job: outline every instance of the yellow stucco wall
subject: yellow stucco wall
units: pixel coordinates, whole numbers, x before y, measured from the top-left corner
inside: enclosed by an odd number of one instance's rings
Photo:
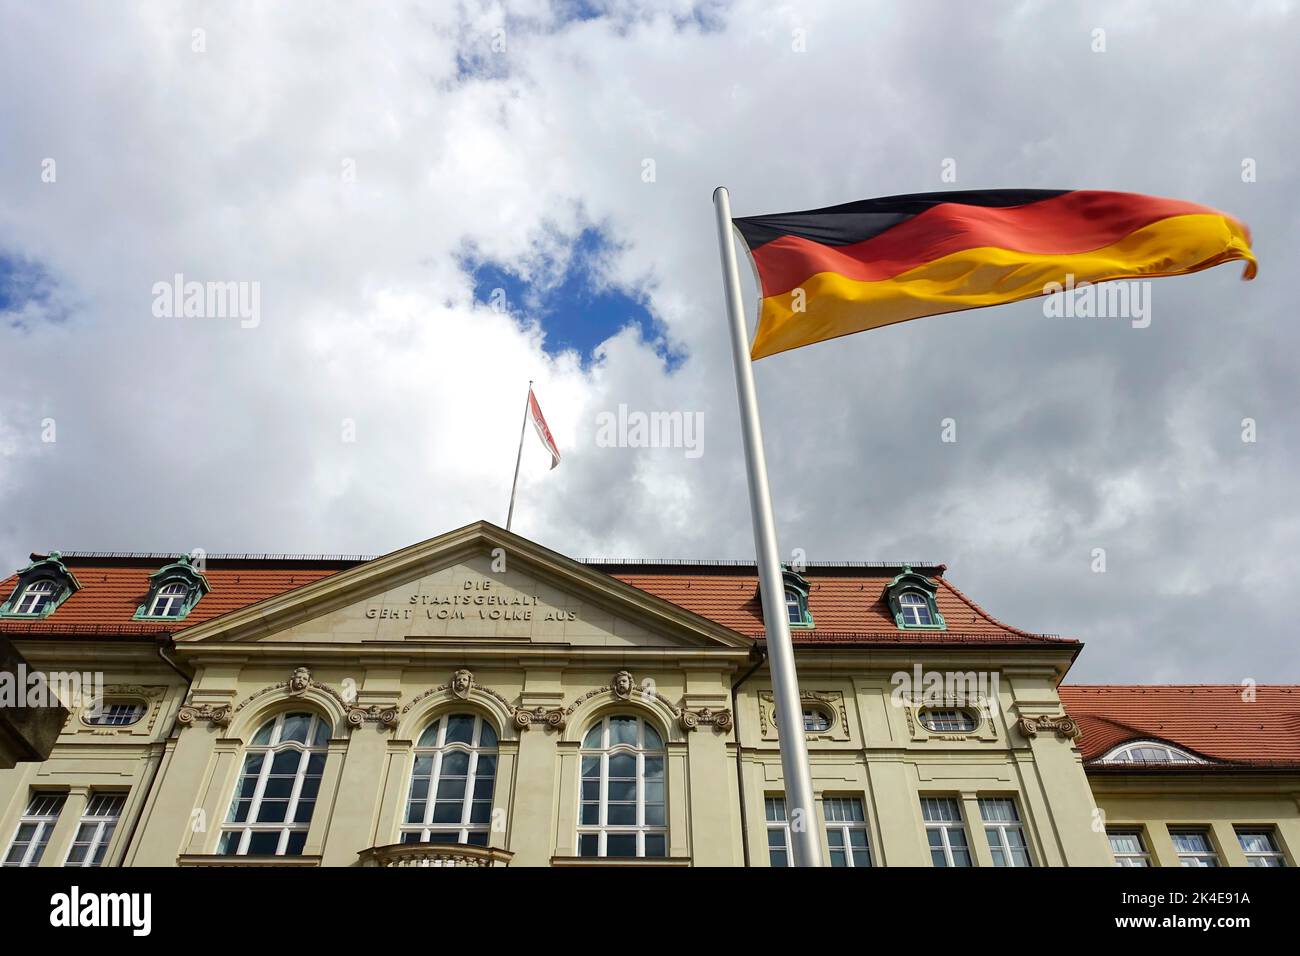
[[[764,797],[784,790],[766,666],[755,669],[748,642],[597,575],[531,553],[513,557],[508,571],[496,568],[487,546],[451,555],[413,553],[360,579],[339,576],[256,610],[179,633],[170,657],[193,678],[190,685],[149,642],[96,644],[31,639],[19,649],[42,667],[101,667],[110,696],[137,695],[150,706],[147,720],[131,728],[90,729],[74,713],[50,760],[0,772],[0,836],[6,848],[32,789],[49,788],[69,795],[41,865],[63,862],[89,793],[106,788],[128,792],[127,804],[105,861],[111,865],[172,866],[214,854],[248,743],[260,725],[280,712],[306,710],[325,718],[333,730],[303,856],[322,865],[357,865],[364,850],[398,843],[417,739],[429,722],[450,712],[476,712],[495,726],[499,739],[491,846],[511,852],[513,866],[545,866],[577,855],[580,742],[592,722],[609,713],[637,713],[658,730],[666,744],[668,856],[699,866],[768,865]],[[1013,650],[928,649],[923,660],[912,650],[801,649],[797,660],[805,701],[828,715],[830,727],[808,738],[819,812],[814,822],[827,849],[821,798],[838,795],[862,800],[875,865],[930,866],[920,797],[948,796],[959,800],[976,866],[994,863],[979,818],[979,796],[1014,797],[1035,865],[1108,865],[1112,859],[1075,740],[1051,727],[1026,734],[1020,720],[1063,716],[1055,688],[1073,653],[1069,647]],[[1106,822],[1187,819],[1229,834],[1234,821],[1279,825],[1288,848],[1300,844],[1294,781],[1276,778],[1249,793],[1226,795],[1207,786],[1175,797],[1107,785],[1102,801]],[[996,696],[969,733],[932,733],[922,725],[915,706],[895,698],[896,675],[916,668],[996,675]],[[1227,863],[1241,863],[1233,841],[1222,853]],[[1152,837],[1158,863],[1173,853]],[[467,687],[452,680],[461,668],[473,673]],[[506,618],[480,614],[484,609],[516,611]],[[461,618],[438,618],[438,610],[463,610]],[[617,685],[619,671],[631,673],[630,688]]]

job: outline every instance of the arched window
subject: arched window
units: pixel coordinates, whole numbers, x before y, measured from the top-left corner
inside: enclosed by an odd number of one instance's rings
[[[899,575],[890,581],[885,590],[886,601],[894,617],[896,626],[900,629],[946,629],[946,623],[939,610],[936,598],[939,586],[938,582],[905,566]]]
[[[414,767],[401,837],[402,843],[459,843],[480,846],[488,846],[497,758],[497,733],[485,718],[467,713],[456,713],[437,719],[423,732],[416,745]]]
[[[661,735],[644,720],[627,714],[604,717],[589,729],[582,743],[578,840],[580,857],[665,857],[667,853],[665,778],[665,748]]]
[[[183,620],[210,589],[207,581],[198,564],[188,555],[183,555],[176,560],[151,574],[149,580],[149,591],[143,603],[139,605],[134,616],[135,620]]]
[[[245,753],[243,766],[218,847],[218,853],[224,855],[302,855],[324,767],[331,726],[322,718],[306,712],[282,713],[265,723],[257,732]]]
[[[149,610],[148,615],[152,617],[176,617],[180,615],[183,609],[190,590],[189,586],[180,582],[175,582],[166,585],[159,589],[154,597]]]
[[[22,615],[39,616],[43,614],[55,595],[57,589],[54,581],[47,579],[35,581],[25,587],[19,596],[13,614]]]
[[[918,593],[912,592],[906,592],[899,595],[899,602],[904,625],[912,627],[925,627],[932,626],[933,622],[926,597]]]
[[[802,625],[804,620],[803,609],[801,599],[798,593],[792,589],[786,589],[785,594],[785,601],[788,620],[791,625]]]
[[[1100,759],[1102,763],[1139,764],[1202,764],[1208,762],[1170,745],[1157,741],[1139,741],[1127,743],[1113,749]]]

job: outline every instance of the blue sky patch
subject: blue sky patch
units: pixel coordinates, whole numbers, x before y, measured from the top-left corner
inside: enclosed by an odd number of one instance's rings
[[[37,263],[21,257],[0,252],[0,314],[6,314],[7,323],[15,327],[24,327],[25,323],[18,316],[29,304],[48,305],[55,284],[46,270]]]
[[[493,307],[502,308],[520,321],[537,321],[545,333],[543,348],[551,356],[570,349],[579,353],[584,366],[589,364],[597,346],[630,324],[637,327],[643,340],[656,342],[656,350],[672,370],[684,357],[670,352],[663,342],[663,327],[649,311],[645,294],[612,286],[601,279],[600,261],[615,250],[598,228],[582,230],[563,255],[528,263],[526,269],[514,269],[508,264],[467,255],[463,263],[473,276],[475,301]]]

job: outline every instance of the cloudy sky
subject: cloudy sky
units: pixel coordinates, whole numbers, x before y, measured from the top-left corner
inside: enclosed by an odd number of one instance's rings
[[[1106,188],[1175,196],[1228,210],[1252,226],[1261,276],[1242,284],[1239,263],[1153,285],[1149,328],[1122,318],[1050,318],[1039,302],[918,321],[769,358],[756,367],[782,550],[804,549],[809,559],[945,561],[953,581],[1004,621],[1087,641],[1075,681],[1300,681],[1292,605],[1300,540],[1295,309],[1286,297],[1300,242],[1294,89],[1300,88],[1300,11],[1281,1],[1245,5],[997,3],[550,2],[29,4],[2,0],[0,28],[0,566],[18,568],[32,549],[383,553],[482,517],[503,524],[527,381],[531,378],[565,458],[556,471],[531,434],[524,453],[515,530],[575,557],[752,557],[753,550],[710,193],[728,184],[737,216],[797,210],[873,196],[951,188]],[[620,406],[701,416],[700,449],[602,447],[597,422]],[[258,288],[258,318],[157,316],[154,286],[175,276]]]

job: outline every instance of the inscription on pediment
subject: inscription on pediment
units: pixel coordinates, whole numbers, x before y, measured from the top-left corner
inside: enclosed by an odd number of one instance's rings
[[[615,610],[615,600],[594,600],[596,596],[535,577],[525,568],[512,565],[509,570],[495,571],[489,558],[469,560],[437,570],[297,624],[280,633],[282,638],[343,642],[405,642],[415,640],[459,640],[484,638],[539,643],[597,644],[603,646],[664,646],[674,643],[671,638]]]

